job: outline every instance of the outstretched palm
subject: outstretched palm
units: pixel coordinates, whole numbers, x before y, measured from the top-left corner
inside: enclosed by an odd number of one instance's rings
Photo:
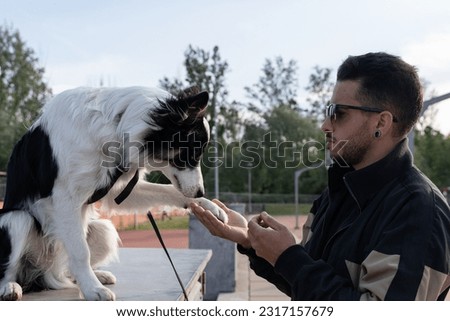
[[[200,222],[209,230],[212,235],[217,236],[237,243],[247,248],[250,248],[250,243],[248,239],[247,226],[247,220],[239,213],[226,207],[223,203],[215,199],[212,201],[225,211],[228,216],[228,223],[224,223],[216,218],[210,211],[206,210],[197,204],[195,203],[190,204],[191,209]]]

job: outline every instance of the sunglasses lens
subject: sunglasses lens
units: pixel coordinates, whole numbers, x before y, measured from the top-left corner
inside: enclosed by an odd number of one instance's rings
[[[325,116],[329,118],[333,119],[335,114],[335,105],[331,104],[327,106],[325,112]]]

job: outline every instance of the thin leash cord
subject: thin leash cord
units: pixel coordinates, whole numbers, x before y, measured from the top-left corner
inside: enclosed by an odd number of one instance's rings
[[[185,300],[189,301],[187,294],[180,277],[174,265],[167,249],[165,245],[159,230],[153,216],[149,210],[147,214],[147,215],[158,238],[160,243],[162,246],[167,256],[175,274],[183,292]]]

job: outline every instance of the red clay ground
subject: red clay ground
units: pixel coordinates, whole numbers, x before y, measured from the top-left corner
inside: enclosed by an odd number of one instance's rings
[[[155,233],[153,230],[128,230],[124,231],[119,231],[119,235],[122,241],[122,247],[131,247],[138,248],[143,247],[160,248],[161,246]],[[182,229],[180,230],[162,230],[160,231],[166,247],[171,248],[188,248],[189,244],[189,233],[188,229]],[[276,216],[275,218],[285,225],[288,226],[298,239],[301,240],[301,229],[295,229],[296,224],[297,224],[295,216]],[[306,216],[299,216],[298,222],[298,226],[302,226],[306,220]]]
[[[129,230],[125,231],[119,231],[119,235],[122,241],[122,247],[143,248],[149,247],[152,248],[160,248],[161,246],[155,233],[153,230]],[[189,232],[188,229],[183,229],[181,230],[161,230],[160,232],[167,248],[188,248],[189,241],[188,236]]]

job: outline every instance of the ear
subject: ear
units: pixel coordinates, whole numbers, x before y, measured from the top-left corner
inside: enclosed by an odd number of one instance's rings
[[[382,132],[384,134],[386,134],[392,131],[393,127],[393,117],[391,113],[386,111],[381,113],[380,112],[378,122],[376,126],[376,128]]]
[[[198,113],[204,110],[208,104],[209,96],[208,92],[204,91],[192,96],[188,97],[185,99],[189,109],[189,111],[194,111]]]

